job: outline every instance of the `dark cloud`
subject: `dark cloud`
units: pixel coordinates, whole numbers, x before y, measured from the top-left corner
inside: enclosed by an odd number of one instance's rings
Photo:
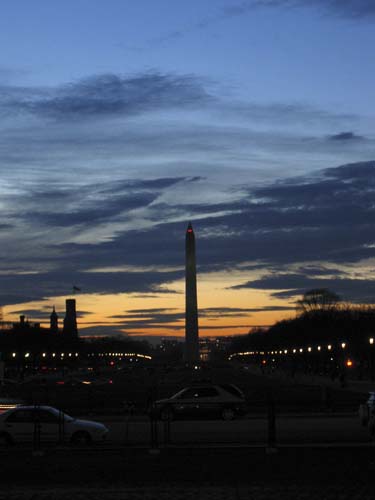
[[[354,134],[356,133],[350,132],[342,132],[337,134],[328,136],[328,139],[334,141],[341,141],[345,142],[346,141],[361,140],[366,139],[362,136]]]
[[[85,224],[86,228],[90,225],[95,225],[108,220],[115,221],[117,216],[126,211],[141,207],[147,206],[157,198],[157,194],[145,193],[139,194],[120,196],[114,196],[110,199],[98,199],[92,202],[92,207],[69,212],[60,211],[55,213],[37,212],[27,212],[22,215],[24,220],[33,221],[53,226],[70,227],[77,225]]]
[[[127,336],[127,332],[124,332],[122,328],[116,325],[96,325],[98,326],[83,327],[79,325],[79,335],[83,337],[88,336]]]
[[[1,276],[0,305],[7,305],[26,302],[33,300],[43,300],[47,297],[65,295],[71,291],[72,283],[79,283],[82,293],[97,293],[101,294],[112,293],[123,293],[144,292],[169,293],[163,286],[182,277],[183,273],[179,271],[163,272],[106,272],[83,272],[78,269],[66,268],[62,267],[58,270],[36,274]]]
[[[344,18],[357,19],[372,19],[375,15],[375,5],[373,0],[245,0],[240,2],[225,5],[217,12],[198,21],[187,24],[179,29],[173,30],[153,39],[149,40],[148,46],[151,47],[156,44],[165,44],[178,39],[195,32],[204,30],[214,25],[233,18],[240,17],[252,12],[257,9],[278,9],[315,8]]]
[[[130,331],[135,329],[139,331],[156,328],[168,327],[168,329],[177,330],[182,330],[185,326],[185,312],[166,308],[151,308],[147,309],[139,309],[129,310],[127,313],[111,316],[111,319],[119,319],[122,327]],[[285,306],[264,306],[266,307],[254,308],[220,307],[206,308],[199,308],[199,318],[205,318],[211,320],[221,320],[225,318],[240,318],[247,317],[254,312],[258,312],[271,311],[271,312],[292,310],[293,308]],[[207,325],[199,327],[202,329],[234,329],[247,327],[250,325],[242,325],[234,326],[222,325],[218,326],[213,326]]]
[[[30,322],[37,321],[42,321],[49,320],[50,316],[52,312],[52,308],[49,306],[47,306],[43,309],[23,309],[12,311],[12,315],[25,315]],[[80,310],[76,312],[77,318],[82,318],[92,313],[89,311],[84,311]],[[65,311],[60,311],[56,310],[56,312],[61,321],[65,315]]]
[[[330,289],[346,300],[351,301],[365,303],[375,303],[375,279],[357,279],[333,278],[327,279],[315,278],[311,278],[301,273],[288,273],[290,274],[271,275],[235,286],[236,289],[246,288],[258,290],[268,290],[272,291],[272,296],[281,299],[299,298],[307,291],[313,289],[321,289],[326,288]]]
[[[23,201],[18,213],[18,218],[30,223],[59,227],[72,227],[78,225],[84,225],[86,229],[90,226],[95,226],[106,221],[115,222],[121,215],[125,216],[129,211],[140,208],[145,208],[155,201],[164,190],[180,182],[196,182],[200,178],[189,178],[177,177],[175,178],[163,178],[152,180],[121,180],[114,182],[106,182],[100,185],[96,183],[89,183],[84,186],[74,186],[59,190],[55,189],[51,192],[39,189],[29,190],[27,194],[13,195],[10,204],[18,205],[18,198]]]
[[[153,223],[141,228],[119,229],[107,240],[87,243],[43,242],[42,250],[29,246],[21,263],[20,254],[1,249],[3,269],[32,266],[47,266],[50,270],[34,275],[1,275],[2,289],[0,303],[9,304],[50,296],[63,295],[71,289],[72,283],[78,283],[84,293],[122,293],[153,294],[172,293],[164,286],[184,277],[184,240],[188,215],[192,219],[197,238],[198,274],[242,269],[245,277],[239,287],[252,287],[254,282],[249,283],[248,273],[294,275],[298,266],[297,277],[305,276],[307,285],[288,283],[296,295],[304,288],[318,286],[332,288],[338,293],[347,292],[349,297],[370,298],[370,294],[354,284],[368,284],[341,271],[342,266],[360,264],[362,259],[375,257],[375,210],[373,200],[375,185],[375,161],[350,164],[324,170],[309,177],[292,178],[256,189],[240,185],[241,196],[231,202],[208,203],[203,197],[201,203],[179,204],[178,197],[162,203],[152,203],[147,220]],[[167,321],[165,314],[169,314],[169,321],[182,319],[178,311],[151,311],[153,321],[163,325]],[[145,320],[144,314],[151,314],[147,311],[131,311],[134,320]],[[250,308],[245,310],[226,310],[228,315],[259,312]],[[119,268],[119,272],[98,272],[94,269],[110,267]],[[208,315],[221,313],[212,309],[201,313]],[[163,182],[174,187],[173,182],[186,182],[176,179]],[[134,272],[120,270],[123,266],[134,267]],[[102,190],[110,192],[111,186],[102,185]],[[116,195],[122,195],[122,191],[116,191]],[[149,319],[142,324],[151,324]]]
[[[345,17],[361,19],[375,16],[375,3],[371,0],[247,0],[234,5],[229,5],[223,8],[223,13],[229,18],[242,15],[256,8],[288,8],[311,7],[317,7],[332,13]]]
[[[207,318],[216,319],[227,317],[248,317],[251,313],[264,312],[269,312],[284,311],[292,309],[286,306],[263,306],[265,307],[253,308],[246,308],[226,307],[222,307],[204,308],[199,310],[199,316]]]
[[[330,261],[335,262],[352,262],[374,255],[373,239],[375,214],[373,204],[373,190],[375,186],[375,162],[366,162],[327,170],[321,173],[320,177],[295,179],[255,190],[249,190],[249,198],[228,204],[211,205],[212,215],[194,222],[198,235],[199,271],[237,266],[240,262],[262,261],[265,265],[277,265],[298,262]],[[181,266],[183,262],[183,243],[185,223],[163,221],[163,217],[159,217],[157,204],[152,216],[159,224],[144,231],[133,230],[118,234],[110,241],[95,245],[95,253],[93,244],[65,244],[59,246],[60,252],[69,256],[71,265],[80,267],[84,261],[87,267],[123,264],[125,260],[129,265]],[[184,206],[181,210],[190,211],[193,207],[198,214],[207,209],[206,204],[193,206]],[[229,207],[232,212],[224,214]],[[223,215],[216,214],[224,211]]]
[[[167,323],[174,322],[182,321],[185,317],[185,312],[174,312],[170,310],[166,309],[157,310],[157,309],[144,310],[146,311],[141,310],[138,312],[130,312],[126,314],[120,315],[115,315],[110,317],[116,319],[137,320],[136,322],[131,321],[126,325],[153,325],[155,326]]]
[[[101,129],[98,137],[93,137],[93,133],[86,129],[79,128],[81,120],[85,126],[90,119],[90,128],[94,130],[95,122],[112,119],[106,123],[112,133],[109,140],[134,141],[134,127],[119,128],[119,121],[114,119],[132,117],[152,112],[189,111],[205,111],[244,121],[263,122],[281,126],[287,123],[309,123],[310,127],[314,124],[326,122],[339,126],[352,126],[358,119],[357,115],[341,112],[329,112],[304,103],[261,103],[240,101],[234,97],[223,97],[211,82],[198,75],[147,73],[140,73],[134,76],[115,74],[93,75],[81,80],[56,87],[46,88],[22,87],[0,85],[0,115],[13,121],[21,118],[23,138],[24,142],[31,134],[30,149],[26,152],[9,150],[8,155],[16,155],[24,161],[32,158],[33,152],[42,141],[44,147],[47,142],[56,149],[59,145],[70,148],[82,147],[86,143],[94,149],[98,141],[101,148],[108,139],[108,130]],[[26,128],[25,119],[30,121],[34,118],[49,119],[49,131],[44,126],[38,135],[38,125],[34,121],[30,129]],[[6,141],[11,145],[21,139],[16,135],[16,129],[7,130]],[[74,129],[72,135],[64,126],[68,121]],[[141,139],[150,141],[145,130]],[[60,124],[65,135],[58,136]]]
[[[87,78],[57,88],[47,89],[29,89],[6,87],[0,88],[0,108],[5,114],[14,113],[29,113],[37,116],[51,118],[59,120],[70,120],[95,119],[95,117],[116,116],[128,116],[161,109],[196,107],[208,102],[212,99],[205,90],[200,80],[196,77],[188,75],[179,76],[170,74],[147,73],[129,77],[112,74],[104,74]]]
[[[309,265],[305,266],[300,266],[299,268],[299,272],[306,274],[305,275],[317,277],[315,276],[342,276],[347,275],[347,273],[341,269],[334,268],[325,266],[312,265]]]
[[[367,18],[375,16],[375,3],[371,0],[316,0],[316,3],[326,9],[330,9],[334,12],[336,12],[340,15],[347,17],[367,19]],[[311,4],[306,0],[302,0],[298,2],[308,6]]]

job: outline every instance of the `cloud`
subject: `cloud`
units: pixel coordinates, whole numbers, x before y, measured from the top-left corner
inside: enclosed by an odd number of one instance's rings
[[[344,17],[362,19],[367,19],[372,18],[375,14],[375,3],[371,0],[316,0],[316,4],[321,7],[328,10],[338,14]],[[312,3],[305,0],[301,0],[296,3],[308,6]]]
[[[223,13],[229,18],[242,15],[257,8],[285,8],[316,7],[320,8],[328,12],[348,18],[364,19],[375,16],[375,6],[373,0],[250,0],[241,2],[236,5],[229,5],[223,8]]]
[[[287,306],[263,306],[265,307],[251,308],[225,307],[220,307],[204,308],[199,310],[199,316],[204,318],[217,319],[228,317],[232,318],[241,317],[249,317],[251,313],[264,312],[269,312],[284,311],[291,310],[291,308]]]
[[[245,102],[223,95],[200,75],[185,75],[140,73],[134,76],[114,75],[99,75],[47,89],[30,87],[0,86],[0,111],[3,115],[0,125],[0,156],[1,196],[5,203],[2,220],[19,232],[25,229],[18,223],[29,225],[35,234],[44,229],[37,226],[59,227],[68,241],[74,238],[70,227],[101,226],[100,238],[112,238],[113,232],[108,223],[122,217],[125,212],[131,213],[164,200],[153,199],[154,192],[167,192],[168,179],[178,177],[202,177],[193,189],[179,190],[178,199],[186,203],[189,193],[211,202],[213,198],[229,199],[228,184],[241,175],[243,184],[248,182],[250,170],[253,183],[285,175],[293,168],[304,170],[309,167],[360,158],[373,159],[374,141],[370,139],[339,141],[326,139],[336,130],[361,129],[361,117],[343,112],[331,112],[301,103],[263,103]],[[129,182],[140,177],[146,182],[160,182],[159,190],[143,187],[133,189]],[[127,105],[109,106],[113,95],[119,95]],[[127,82],[140,81],[140,89],[132,91],[127,93]],[[68,100],[81,101],[81,107],[69,107]],[[63,96],[65,105],[55,104]]]
[[[70,227],[78,225],[92,226],[109,220],[113,222],[121,215],[133,210],[146,207],[156,200],[163,190],[183,181],[192,182],[190,178],[178,177],[174,178],[163,178],[152,180],[126,180],[114,182],[110,181],[101,184],[91,183],[81,186],[49,192],[41,190],[29,191],[27,197],[23,196],[23,210],[19,210],[19,215],[24,221],[59,227]],[[61,201],[57,207],[56,200]],[[38,211],[32,208],[38,206]]]
[[[204,30],[215,25],[256,11],[260,9],[289,9],[314,8],[332,15],[338,16],[346,19],[365,20],[372,20],[375,16],[375,5],[373,0],[246,0],[239,2],[225,5],[214,13],[203,18],[195,22],[187,23],[179,29],[175,29],[149,40],[148,47],[152,47],[156,44],[165,44],[174,40],[177,40],[189,34]]]
[[[329,140],[337,141],[341,141],[346,142],[344,141],[362,140],[365,138],[352,132],[340,132],[342,133],[335,134],[328,137]]]
[[[127,336],[127,333],[120,327],[116,325],[100,325],[87,327],[83,327],[78,324],[79,330],[79,334],[81,337],[92,336],[109,336],[107,337],[114,336],[118,336],[120,337]]]
[[[198,269],[200,273],[235,269],[243,263],[243,272],[259,272],[268,268],[280,269],[299,263],[312,275],[317,276],[321,262],[332,263],[321,269],[322,276],[340,276],[340,271],[331,264],[353,264],[366,258],[375,257],[374,238],[375,231],[373,197],[375,186],[375,162],[362,162],[325,170],[310,177],[293,178],[256,189],[241,187],[241,197],[231,202],[208,204],[204,202],[186,205],[153,204],[149,207],[151,222],[146,227],[129,229],[121,225],[109,240],[84,243],[68,243],[63,239],[54,243],[43,241],[43,265],[52,268],[47,272],[40,272],[36,275],[13,275],[1,277],[4,282],[2,300],[10,304],[8,294],[14,299],[14,290],[22,290],[22,295],[41,297],[63,294],[70,289],[72,283],[78,283],[86,293],[144,293],[163,293],[163,285],[183,278],[184,241],[187,213],[191,213],[197,238]],[[137,272],[96,272],[96,268],[107,268],[109,263],[113,266],[139,266]],[[3,254],[3,267],[13,267],[22,260],[20,255]],[[38,253],[32,261],[30,244],[22,259],[35,266],[38,262]],[[172,220],[176,213],[181,220]]]
[[[60,87],[46,89],[11,87],[0,87],[0,110],[5,116],[15,113],[27,113],[38,117],[51,118],[55,120],[84,120],[103,117],[118,116],[131,116],[161,109],[197,107],[210,101],[210,97],[197,77],[186,75],[178,75],[154,73],[152,72],[128,77],[112,74],[104,74],[93,76]]]
[[[267,275],[260,279],[247,282],[235,287],[237,289],[245,288],[257,290],[269,290],[272,296],[279,299],[290,299],[292,298],[299,299],[307,290],[327,288],[333,291],[346,300],[351,301],[365,303],[375,303],[375,279],[347,279],[338,277],[329,279],[315,278],[311,278],[305,274],[299,273],[287,273],[278,275]]]
[[[2,287],[0,291],[0,305],[7,305],[39,300],[44,300],[48,297],[64,296],[71,291],[72,283],[79,283],[82,293],[112,294],[140,292],[169,293],[164,287],[169,283],[181,279],[183,273],[179,271],[171,272],[119,272],[115,273],[95,272],[85,273],[80,269],[80,265],[72,267],[69,263],[69,258],[61,259],[57,268],[50,272],[24,275],[7,275],[1,277]]]
[[[49,306],[47,306],[43,309],[23,309],[12,311],[12,315],[25,315],[28,321],[32,322],[37,321],[45,321],[49,322],[50,316],[52,312],[52,308]],[[78,310],[76,314],[77,318],[82,318],[93,313],[89,311]],[[62,321],[65,315],[65,311],[58,311],[57,309],[58,318]]]
[[[180,323],[185,321],[185,312],[174,309],[162,308],[151,308],[147,309],[140,309],[130,310],[123,314],[110,316],[114,319],[126,320],[125,327],[144,327],[159,326],[175,322]],[[263,306],[265,307],[251,308],[225,307],[199,308],[199,318],[208,318],[211,320],[219,320],[225,318],[232,318],[247,317],[256,312],[270,312],[290,310],[291,308],[287,306]]]

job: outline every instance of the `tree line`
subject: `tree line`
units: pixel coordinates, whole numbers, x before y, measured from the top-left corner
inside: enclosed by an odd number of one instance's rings
[[[232,352],[256,351],[295,348],[311,345],[346,343],[350,346],[352,352],[360,352],[369,347],[369,338],[375,337],[375,305],[352,304],[343,302],[338,295],[327,289],[314,289],[305,293],[296,305],[296,317],[280,321],[267,329],[253,329],[248,335],[234,339],[231,348]]]

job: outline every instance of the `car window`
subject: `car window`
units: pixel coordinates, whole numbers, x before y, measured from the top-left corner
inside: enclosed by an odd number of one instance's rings
[[[183,399],[187,399],[194,398],[197,391],[194,389],[188,389],[182,394],[181,394],[180,398]]]
[[[231,394],[242,398],[243,396],[243,394],[240,389],[239,390],[236,386],[229,384],[222,384],[221,386],[223,389]]]
[[[58,416],[59,415],[56,415],[47,410],[39,410],[38,414],[38,418],[41,424],[42,423],[54,423],[58,424],[59,421]]]
[[[213,397],[218,395],[218,391],[215,388],[211,387],[213,388],[206,387],[208,388],[199,388],[198,391],[195,391],[198,393],[198,397],[203,397],[201,398],[208,397]]]
[[[213,397],[218,395],[218,393],[216,389],[212,387],[205,387],[201,388],[194,388],[188,389],[185,393],[181,395],[181,398],[185,399],[192,398],[200,398]]]
[[[34,411],[32,410],[16,410],[10,414],[6,420],[7,423],[33,423],[34,421]]]

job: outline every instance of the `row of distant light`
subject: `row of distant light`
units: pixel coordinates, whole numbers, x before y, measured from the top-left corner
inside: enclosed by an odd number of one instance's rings
[[[109,357],[134,357],[146,359],[151,360],[152,358],[151,356],[137,353],[112,353],[114,352],[108,353],[101,353],[97,354],[93,353],[87,355],[90,356]]]
[[[312,352],[314,348],[310,346],[306,348],[297,348],[280,350],[268,351],[251,351],[234,353],[228,357],[229,360],[236,356],[259,355],[268,355],[289,354],[293,353],[293,354],[306,352]],[[342,349],[345,349],[347,346],[347,342],[343,342],[340,344]],[[327,351],[331,351],[333,347],[331,343],[327,345]],[[369,344],[372,345],[374,344],[374,339],[372,336],[369,340]],[[317,351],[322,351],[322,346],[316,346]]]
[[[66,354],[67,357],[77,357],[80,355],[77,353],[51,353],[50,356],[54,358],[59,356],[63,358]],[[24,353],[26,354],[21,354],[20,356],[25,358],[29,358],[32,354],[28,352]],[[18,357],[18,353],[14,352],[11,355],[12,358],[14,358]],[[45,358],[49,356],[49,354],[47,353],[41,353],[42,357]]]
[[[134,357],[147,359],[151,360],[152,356],[135,353],[92,353],[87,356],[96,357],[94,356],[103,357]],[[80,353],[53,353],[49,354],[44,352],[40,355],[44,358],[49,357],[49,356],[53,358],[58,357],[64,358],[65,357],[78,357]],[[31,353],[27,352],[21,355],[21,357],[28,358],[31,356]],[[12,358],[16,358],[19,354],[14,351],[11,355]]]

